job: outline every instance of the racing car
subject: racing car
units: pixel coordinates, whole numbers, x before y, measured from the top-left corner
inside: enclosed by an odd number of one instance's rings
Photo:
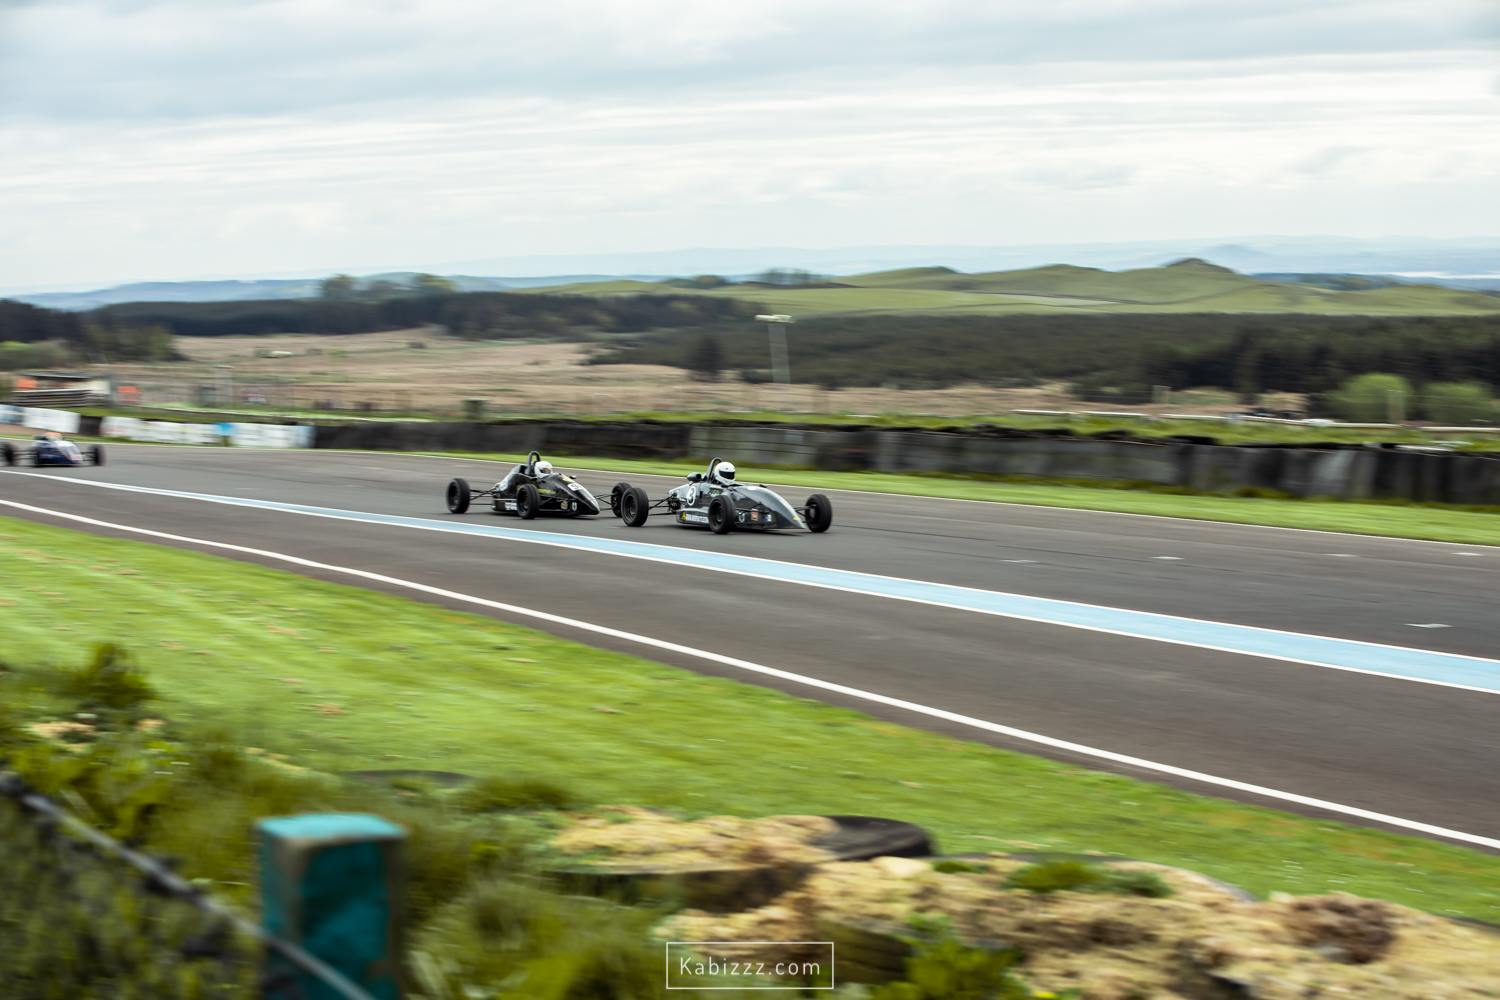
[[[615,510],[627,526],[640,527],[653,515],[670,515],[678,525],[706,527],[718,535],[735,530],[805,529],[817,533],[826,532],[832,523],[832,504],[824,494],[812,494],[803,506],[793,506],[765,485],[738,482],[733,464],[714,457],[705,473],[691,473],[684,484],[673,489],[664,497],[653,502],[641,488],[624,483],[617,484],[612,494]]]
[[[499,482],[488,489],[476,490],[463,478],[455,478],[447,485],[446,504],[449,513],[464,514],[475,499],[489,498],[496,513],[513,513],[524,519],[533,519],[543,513],[554,513],[569,517],[599,514],[610,505],[605,505],[572,477],[556,471],[550,462],[543,460],[538,452],[531,451],[525,462],[516,466]],[[614,495],[620,493],[617,485]]]
[[[0,463],[7,466],[25,464],[37,467],[46,466],[62,466],[103,465],[105,461],[104,450],[99,444],[91,445],[86,452],[54,431],[35,434],[31,443],[18,449],[8,441],[0,442]]]

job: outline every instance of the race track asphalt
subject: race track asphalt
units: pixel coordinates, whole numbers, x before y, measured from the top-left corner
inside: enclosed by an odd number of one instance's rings
[[[486,486],[502,473],[495,463],[383,453],[290,452],[113,445],[106,467],[0,474],[0,498],[142,528],[288,553],[333,565],[357,568],[695,647],[1088,746],[1492,838],[1500,838],[1500,695],[894,600],[612,555],[85,486],[77,480],[646,542],[682,551],[724,552],[867,573],[1479,657],[1500,653],[1500,549],[1093,512],[832,491],[836,525],[827,535],[737,533],[720,537],[657,520],[634,531],[609,518],[521,522],[478,507],[457,518],[443,510],[442,488],[455,474]],[[516,622],[597,645],[854,707],[890,720],[1284,809],[1287,804],[1068,753],[614,639],[521,616]],[[597,493],[624,477],[658,497],[679,480],[578,472]],[[4,507],[1,513],[79,529],[78,523]],[[357,582],[344,575],[303,570],[338,583]],[[798,504],[809,490],[787,489]]]

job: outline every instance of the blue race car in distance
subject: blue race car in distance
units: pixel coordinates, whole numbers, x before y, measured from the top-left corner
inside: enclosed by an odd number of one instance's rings
[[[84,451],[54,430],[35,435],[30,445],[17,448],[8,441],[0,442],[0,463],[8,466],[26,464],[34,467],[53,466],[73,467],[87,465],[104,465],[105,459],[103,447],[96,443]]]

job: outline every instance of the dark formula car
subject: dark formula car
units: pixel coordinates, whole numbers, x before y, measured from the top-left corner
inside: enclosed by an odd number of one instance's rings
[[[644,490],[625,483],[617,484],[612,493],[617,511],[626,525],[633,527],[644,525],[650,515],[668,515],[679,525],[705,527],[720,535],[735,530],[805,529],[817,533],[827,531],[832,522],[832,504],[824,494],[812,494],[803,506],[794,506],[763,484],[737,482],[733,465],[715,457],[710,463],[707,473],[691,473],[686,483],[673,489],[662,499],[651,501]]]
[[[608,508],[572,477],[556,471],[534,451],[529,454],[526,462],[516,466],[499,482],[489,489],[480,490],[472,489],[465,479],[455,477],[446,488],[446,505],[450,513],[460,514],[466,512],[474,499],[490,498],[496,513],[513,513],[524,519],[532,519],[544,513],[566,516],[598,515]]]
[[[88,465],[103,465],[105,460],[103,448],[95,443],[85,451],[56,432],[47,432],[35,435],[31,443],[18,448],[7,441],[0,443],[0,464],[8,465],[57,466],[70,467]]]

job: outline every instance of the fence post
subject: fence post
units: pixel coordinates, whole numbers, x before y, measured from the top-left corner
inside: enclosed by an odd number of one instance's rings
[[[263,927],[270,933],[299,946],[337,970],[378,1000],[400,1000],[399,970],[403,936],[401,922],[404,870],[402,852],[405,830],[377,816],[360,814],[312,814],[264,819],[258,822]],[[342,995],[314,976],[294,966],[275,953],[267,953],[267,1000],[341,1000]]]

